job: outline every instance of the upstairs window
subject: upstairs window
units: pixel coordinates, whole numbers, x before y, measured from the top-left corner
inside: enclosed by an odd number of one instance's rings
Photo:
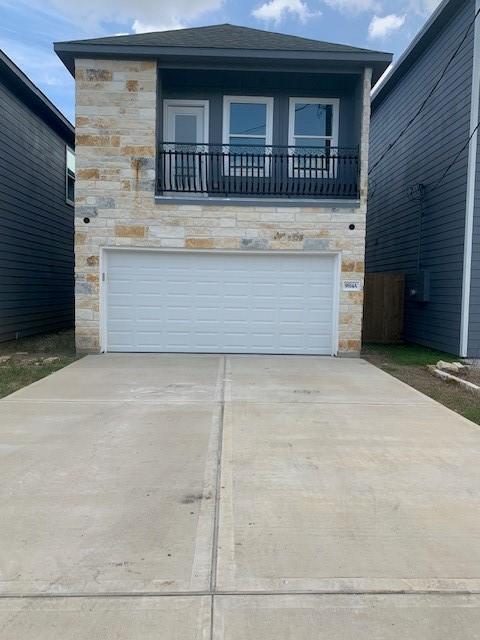
[[[290,165],[290,174],[296,177],[316,178],[327,177],[333,177],[335,164],[328,159],[337,153],[338,137],[339,103],[338,99],[294,98],[290,98],[289,111],[289,137],[290,153],[294,158]]]
[[[73,206],[75,201],[75,156],[74,151],[70,148],[66,146],[66,202]]]
[[[338,145],[338,99],[290,98],[289,131],[289,144],[298,147],[314,147],[318,149],[329,149]]]
[[[271,153],[273,121],[273,97],[239,96],[225,96],[224,101],[223,134],[223,144],[228,145],[229,157],[227,171],[238,175],[253,176],[266,175],[268,169],[265,156]]]

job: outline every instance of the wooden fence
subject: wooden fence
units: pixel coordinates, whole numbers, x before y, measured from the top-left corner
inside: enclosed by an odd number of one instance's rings
[[[400,343],[403,338],[404,314],[404,299],[405,281],[404,274],[396,273],[368,273],[365,278],[364,307],[363,342],[386,343]]]

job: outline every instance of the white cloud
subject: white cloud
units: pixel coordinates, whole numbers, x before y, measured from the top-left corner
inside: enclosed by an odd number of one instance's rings
[[[140,33],[155,32],[160,31],[180,29],[184,28],[185,25],[175,19],[170,22],[165,22],[154,24],[146,24],[136,19],[133,23],[132,27],[132,31],[137,34]]]
[[[172,29],[196,23],[206,14],[221,9],[225,0],[79,0],[72,2],[61,0],[0,0],[0,45],[20,67],[51,99],[72,120],[74,111],[73,102],[74,91],[72,78],[52,49],[52,41],[88,38],[121,32],[138,33],[146,31]],[[2,19],[7,12],[11,19],[4,25]]]
[[[204,13],[222,8],[223,0],[115,0],[82,0],[78,2],[65,2],[65,0],[45,0],[47,4],[73,23],[86,26],[92,31],[99,31],[108,23],[123,23],[131,25],[131,30],[137,33],[149,30],[160,30],[180,28],[186,23],[196,19]]]
[[[390,14],[382,17],[376,16],[378,15],[373,16],[368,29],[368,34],[371,39],[384,38],[402,27],[405,22],[406,16],[402,16],[394,14]]]
[[[442,0],[409,0],[409,9],[418,15],[425,17],[429,16],[438,6]]]
[[[325,0],[325,3],[331,7],[345,14],[351,14],[355,15],[363,12],[372,11],[381,11],[381,6],[378,0]]]
[[[321,12],[312,10],[309,7],[303,0],[269,0],[252,11],[252,15],[257,19],[276,24],[280,23],[288,14],[298,19],[302,22],[306,22],[309,18],[321,16]]]

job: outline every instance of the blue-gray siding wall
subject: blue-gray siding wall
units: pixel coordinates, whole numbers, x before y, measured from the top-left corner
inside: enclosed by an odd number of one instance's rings
[[[438,181],[453,157],[468,139],[469,130],[473,50],[473,29],[434,95],[416,121],[377,167],[372,169],[380,155],[415,113],[444,68],[453,52],[460,42],[474,15],[474,0],[459,1],[459,9],[443,30],[374,111],[371,128],[370,165],[371,171],[367,223],[366,272],[402,272],[406,274],[405,334],[406,340],[459,354],[467,168],[467,154],[466,150],[439,186]],[[430,302],[414,301],[408,291],[417,288],[417,268],[430,272]],[[409,186],[426,185],[422,203],[408,195]]]
[[[471,284],[470,311],[468,353],[471,357],[480,358],[480,134],[479,132],[477,144],[476,175],[475,189],[472,255]],[[476,123],[480,118],[480,111],[478,112]],[[477,32],[480,33],[480,28]]]
[[[362,74],[319,74],[276,72],[269,73],[236,71],[213,71],[170,70],[162,69],[160,73],[159,91],[162,99],[197,99],[210,100],[210,121],[209,126],[210,142],[214,144],[222,144],[223,96],[228,95],[251,95],[274,97],[273,132],[273,145],[288,145],[289,97],[340,98],[339,127],[339,147],[355,147],[359,146],[362,102]],[[162,123],[158,122],[161,130]]]
[[[65,141],[20,100],[0,78],[0,341],[73,326],[74,295],[73,264],[73,208],[65,203]]]

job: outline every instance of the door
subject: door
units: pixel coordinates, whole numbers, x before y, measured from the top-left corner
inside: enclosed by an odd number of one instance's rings
[[[106,252],[106,347],[107,351],[161,352],[320,354],[334,354],[336,350],[336,329],[337,325],[336,282],[337,259],[334,255],[183,252],[144,251],[131,249]]]
[[[164,118],[164,151],[168,152],[164,155],[165,167],[165,184],[169,185],[171,191],[180,191],[206,194],[206,168],[208,133],[208,101],[196,101],[192,102],[180,100],[170,101],[166,100],[164,104],[165,113]]]

